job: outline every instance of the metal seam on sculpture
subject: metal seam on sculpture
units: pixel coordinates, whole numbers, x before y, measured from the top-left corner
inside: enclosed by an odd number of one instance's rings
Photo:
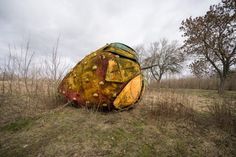
[[[142,88],[138,99],[137,102],[141,101],[141,97],[144,93],[145,88],[144,84],[144,80],[142,79]],[[143,78],[143,74],[142,77]]]
[[[120,54],[120,57],[125,58],[131,60],[135,62],[137,62],[137,59],[135,58],[131,58]],[[116,52],[108,50],[106,50],[106,52],[110,52],[109,55],[113,55],[111,54],[115,55],[118,54]]]

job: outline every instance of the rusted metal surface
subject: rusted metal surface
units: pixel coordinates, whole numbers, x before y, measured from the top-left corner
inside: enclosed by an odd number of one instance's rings
[[[141,69],[139,64],[137,58],[135,51],[131,48],[123,44],[119,43],[113,43],[105,46],[93,52],[87,56],[76,65],[65,77],[62,81],[59,86],[59,92],[65,96],[68,100],[73,101],[79,106],[96,107],[106,108],[110,110],[113,109],[121,109],[126,108],[131,106],[137,102],[142,92],[143,88],[143,78],[141,74]]]

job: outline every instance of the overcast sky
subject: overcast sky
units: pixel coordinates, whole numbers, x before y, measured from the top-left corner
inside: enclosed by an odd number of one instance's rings
[[[179,28],[182,20],[192,16],[196,16],[203,15],[208,10],[210,5],[220,2],[219,0],[83,0],[0,0],[0,61],[8,54],[8,46],[9,44],[18,48],[28,40],[30,40],[31,50],[35,52],[37,56],[45,56],[49,54],[58,37],[60,36],[59,51],[60,55],[70,61],[75,63],[91,51],[93,51],[107,43],[116,42],[121,42],[130,46],[157,41],[161,38],[166,38],[172,40],[182,40]]]

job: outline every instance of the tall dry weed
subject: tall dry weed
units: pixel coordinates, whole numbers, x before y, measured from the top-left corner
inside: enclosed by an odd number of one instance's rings
[[[232,130],[236,132],[236,103],[235,101],[223,99],[222,101],[213,102],[215,103],[212,105],[208,105],[208,111],[211,116],[212,116],[213,120],[214,123],[219,127],[225,129],[234,129]]]

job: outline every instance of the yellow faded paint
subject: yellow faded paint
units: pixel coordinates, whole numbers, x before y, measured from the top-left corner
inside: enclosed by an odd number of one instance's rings
[[[119,64],[119,62],[118,64],[115,60],[111,59],[113,60],[109,60],[108,63],[108,67],[106,72],[106,76],[105,80],[107,81],[114,82],[124,82],[123,79]]]
[[[125,86],[121,92],[116,98],[114,101],[113,105],[118,109],[121,109],[131,105],[138,101],[139,98],[142,91],[142,75],[139,75],[134,78]]]
[[[105,80],[107,81],[114,82],[126,82],[133,78],[135,76],[139,74],[140,74],[140,67],[138,63],[128,59],[124,58],[114,58],[116,59],[109,60],[108,64],[107,73],[106,71],[106,76]]]
[[[130,52],[120,49],[116,49],[118,48],[114,47],[111,45],[112,46],[108,46],[105,50],[105,51],[112,52],[119,55],[132,59],[137,60],[137,58],[135,52],[132,51],[134,50],[128,51]]]
[[[137,62],[133,62],[135,61],[124,58],[116,58],[117,63],[118,62],[122,76],[124,82],[130,81],[130,80],[136,76],[141,73],[141,69],[139,63]]]
[[[62,81],[59,86],[59,91],[64,95],[70,100],[77,102],[78,105],[83,106],[93,106],[104,107],[110,109],[121,109],[132,105],[139,99],[143,86],[143,79],[141,75],[141,69],[136,57],[135,51],[131,48],[123,44],[117,43],[113,43],[105,46],[93,52],[87,56],[76,65],[65,77]]]

